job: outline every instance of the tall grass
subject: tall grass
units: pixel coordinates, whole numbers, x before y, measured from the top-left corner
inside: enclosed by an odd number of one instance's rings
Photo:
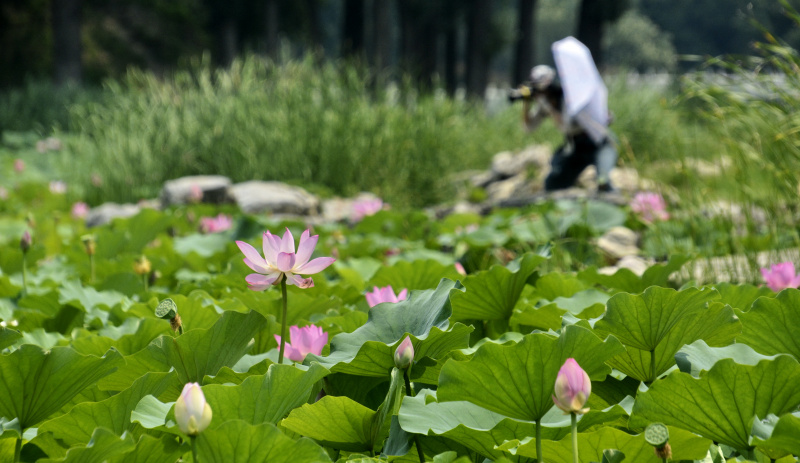
[[[0,131],[34,131],[41,135],[50,133],[54,127],[66,128],[69,123],[69,107],[75,104],[88,102],[98,97],[99,93],[94,89],[74,85],[56,86],[47,81],[37,80],[30,80],[21,87],[6,90],[0,93]]]
[[[361,190],[370,190],[399,205],[420,206],[447,200],[452,191],[448,178],[454,172],[487,166],[491,155],[500,150],[524,146],[526,139],[517,118],[511,114],[489,117],[480,105],[436,95],[421,95],[409,89],[382,86],[371,76],[354,67],[315,63],[310,59],[277,65],[252,56],[237,61],[229,70],[213,70],[205,63],[197,62],[190,68],[163,79],[143,71],[131,71],[122,82],[108,82],[103,100],[75,106],[70,113],[70,130],[76,134],[70,145],[83,167],[77,174],[84,182],[95,172],[103,179],[103,187],[89,191],[89,200],[112,199],[123,201],[156,195],[163,181],[180,176],[198,174],[224,174],[236,181],[255,179],[276,180],[321,186],[336,194],[351,194]]]

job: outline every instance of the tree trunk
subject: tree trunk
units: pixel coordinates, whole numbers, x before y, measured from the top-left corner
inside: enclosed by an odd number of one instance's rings
[[[81,0],[51,0],[53,44],[54,80],[59,85],[72,81],[80,83],[82,78],[81,41]]]
[[[445,30],[444,37],[445,44],[444,47],[444,71],[445,87],[448,94],[454,96],[458,86],[457,64],[458,54],[457,49],[458,43],[458,37],[456,25],[453,24]]]
[[[391,0],[373,0],[373,43],[372,64],[376,71],[380,71],[389,66],[392,52],[391,13],[392,4]]]
[[[529,79],[530,70],[535,62],[534,49],[535,51],[534,36],[535,12],[536,0],[518,0],[518,12],[519,20],[515,46],[514,69],[511,77],[512,85],[515,85]]]
[[[604,0],[582,0],[579,12],[577,39],[581,41],[590,51],[598,69],[602,69],[603,62],[601,48],[604,29],[605,17],[603,13]]]
[[[279,12],[279,0],[265,0],[265,20],[264,24],[265,28],[265,51],[267,56],[273,59],[277,59],[279,51],[279,36],[278,32]]]
[[[487,38],[489,33],[490,7],[489,0],[471,0],[469,3],[467,41],[466,55],[467,59],[466,92],[471,96],[483,99],[488,82],[488,70],[489,60],[487,54]]]
[[[364,0],[345,0],[344,7],[344,16],[342,38],[342,52],[343,56],[354,56],[358,57],[363,56],[364,46],[364,13],[365,9]]]
[[[227,67],[231,65],[236,56],[238,44],[238,27],[235,18],[231,16],[227,16],[222,22],[220,26],[219,36],[220,60],[221,65]]]

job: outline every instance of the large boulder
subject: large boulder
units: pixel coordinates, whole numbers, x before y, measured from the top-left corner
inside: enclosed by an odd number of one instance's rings
[[[140,212],[140,206],[133,204],[119,204],[109,202],[91,209],[86,216],[86,226],[91,228],[92,227],[103,225],[108,223],[115,218],[125,218],[133,216]]]
[[[163,206],[181,205],[194,202],[217,203],[223,203],[231,201],[228,191],[232,184],[231,180],[227,177],[219,175],[200,175],[198,176],[189,176],[167,181],[163,185],[160,197]]]
[[[281,182],[253,180],[233,185],[228,189],[229,193],[241,210],[246,213],[264,213],[306,215],[315,215],[319,213],[320,202],[318,198],[300,187],[292,186]]]
[[[608,258],[614,262],[627,256],[635,256],[641,252],[637,245],[638,238],[636,233],[632,230],[628,228],[620,226],[616,226],[605,232],[601,237],[597,239],[597,246]]]

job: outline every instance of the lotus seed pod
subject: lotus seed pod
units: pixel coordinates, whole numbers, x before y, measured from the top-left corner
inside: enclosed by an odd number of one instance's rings
[[[155,316],[159,318],[166,319],[170,320],[176,317],[178,311],[176,303],[170,298],[166,298],[159,303],[155,310]]]
[[[650,423],[645,430],[644,437],[647,442],[657,448],[662,448],[669,442],[669,432],[667,426],[661,423]]]

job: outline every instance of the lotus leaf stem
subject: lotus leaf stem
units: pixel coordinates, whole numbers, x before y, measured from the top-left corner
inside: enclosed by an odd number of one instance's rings
[[[535,432],[536,448],[537,462],[544,462],[542,454],[541,430],[542,427],[540,419],[535,422]]]
[[[280,343],[278,363],[281,364],[283,363],[284,354],[285,350],[286,328],[287,322],[287,292],[286,277],[282,275],[281,283],[282,305],[281,330],[281,339]]]
[[[650,351],[650,384],[652,384],[656,379],[656,362],[655,349],[654,349]]]
[[[407,372],[411,369],[409,368],[403,370],[403,374],[406,390],[406,395],[409,397],[414,397],[413,388],[412,390],[410,380]],[[414,439],[415,445],[417,449],[418,456],[420,463],[424,463],[425,459],[424,454],[419,441],[419,436],[416,434],[414,434]]]
[[[27,270],[27,260],[26,253],[23,253],[22,264],[22,276],[23,290],[23,294],[26,295],[28,294],[27,287],[27,280],[26,276]]]
[[[20,461],[21,453],[22,441],[22,437],[20,436],[16,441],[15,445],[14,456],[14,462],[16,463]]]
[[[193,463],[198,463],[197,453],[196,448],[196,436],[190,436],[191,445],[191,449],[193,458]]]

